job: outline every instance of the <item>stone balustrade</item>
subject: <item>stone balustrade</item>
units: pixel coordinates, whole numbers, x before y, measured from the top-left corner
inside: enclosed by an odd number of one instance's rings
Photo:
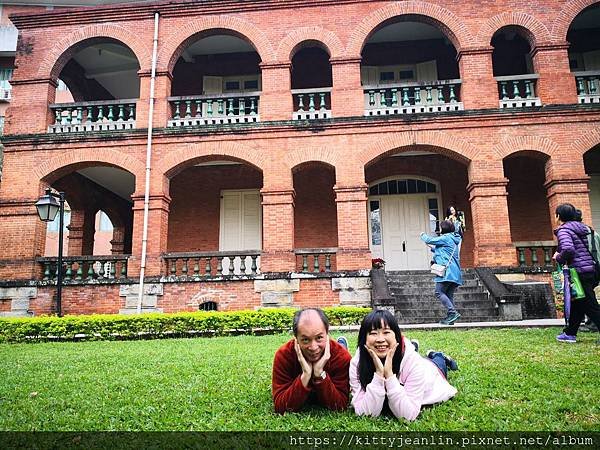
[[[122,100],[96,101],[51,104],[50,108],[54,114],[55,122],[49,126],[48,132],[53,133],[67,133],[74,132],[128,130],[136,127],[136,103],[137,99],[124,99]]]
[[[260,121],[258,112],[260,92],[248,92],[246,93],[214,94],[210,95],[169,97],[169,101],[171,108],[171,117],[168,123],[168,127],[176,127],[225,124],[251,123]]]
[[[252,276],[257,275],[260,271],[260,250],[243,250],[241,251],[192,252],[187,252],[167,253],[163,254],[164,266],[164,275],[172,277],[192,277],[196,278],[229,275]]]
[[[536,90],[536,82],[540,75],[534,74],[523,75],[501,76],[494,77],[498,84],[499,98],[499,107],[503,109],[508,108],[519,108],[537,106],[541,106],[541,100],[537,97]]]
[[[301,89],[292,90],[293,101],[294,109],[292,117],[293,120],[327,119],[332,117],[331,112],[331,88]]]
[[[308,273],[331,272],[335,266],[335,256],[337,252],[337,248],[304,248],[302,249],[295,249],[295,253],[297,261],[296,265],[298,270],[303,273]]]
[[[71,256],[63,257],[63,281],[79,281],[86,282],[100,280],[109,280],[123,279],[127,278],[127,268],[129,255],[88,255],[84,256]],[[58,273],[57,268],[58,257],[41,257],[36,260],[43,267],[43,281],[56,281]]]
[[[464,106],[460,100],[460,79],[440,80],[425,82],[412,82],[375,86],[363,86],[365,101],[365,116],[371,116],[397,114],[409,114],[443,112],[464,110]]]
[[[553,241],[525,241],[521,242],[514,242],[513,244],[516,248],[519,267],[539,268],[540,267],[551,267],[553,263],[552,260],[552,256],[556,248],[556,243]]]
[[[575,72],[574,74],[576,79],[578,98],[579,103],[585,104],[586,103],[600,103],[600,71],[586,71],[582,72]]]

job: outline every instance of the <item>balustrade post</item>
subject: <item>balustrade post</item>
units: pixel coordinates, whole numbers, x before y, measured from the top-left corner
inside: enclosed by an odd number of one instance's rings
[[[312,255],[313,257],[313,272],[318,273],[319,271],[319,254],[317,253]]]
[[[246,273],[246,257],[245,255],[241,255],[240,258],[241,262],[240,263],[240,271],[242,275],[245,275]]]
[[[188,272],[188,258],[183,258],[182,273],[183,276],[187,276]]]
[[[326,272],[330,272],[331,270],[331,256],[330,254],[326,254],[325,257],[326,258],[325,263],[325,268]]]
[[[409,106],[410,104],[410,102],[408,94],[409,89],[407,88],[402,88],[403,93],[403,97],[402,102],[403,106]]]
[[[307,254],[303,254],[302,257],[302,272],[308,272],[308,256]]]
[[[257,264],[257,260],[258,256],[256,255],[251,255],[251,261],[252,259],[251,268],[251,272],[252,274],[256,274],[258,269]]]
[[[531,258],[532,266],[536,267],[539,266],[539,262],[537,254],[537,248],[535,247],[530,247]]]
[[[550,247],[543,247],[544,260],[544,264],[545,266],[549,266],[552,264],[551,255],[552,248]]]
[[[191,118],[191,100],[186,100],[185,103],[186,107],[185,112],[185,116],[183,116],[187,119]]]
[[[524,267],[526,264],[525,251],[525,247],[517,247],[518,257],[518,263],[520,267]]]

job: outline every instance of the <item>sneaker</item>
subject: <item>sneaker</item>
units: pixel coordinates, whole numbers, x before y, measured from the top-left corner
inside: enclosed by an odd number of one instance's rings
[[[576,343],[576,336],[567,335],[565,332],[562,333],[556,337],[557,341],[561,342],[572,343]]]
[[[347,339],[343,336],[341,336],[337,338],[337,343],[339,344],[347,350],[348,350],[348,343]]]
[[[453,325],[453,322],[449,321],[450,317],[447,317],[439,321],[439,324],[444,325]]]
[[[419,347],[420,345],[418,340],[416,339],[412,339],[410,340],[414,347],[417,353],[419,352]]]
[[[461,316],[461,314],[456,311],[453,313],[447,318],[448,322],[449,325],[453,325]]]
[[[458,370],[458,366],[456,361],[454,359],[447,355],[442,353],[446,362],[446,364],[449,370],[455,371]]]

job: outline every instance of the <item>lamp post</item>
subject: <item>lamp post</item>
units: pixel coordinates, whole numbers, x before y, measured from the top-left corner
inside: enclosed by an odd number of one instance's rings
[[[52,222],[59,213],[59,230],[58,249],[57,272],[57,294],[56,307],[58,316],[62,317],[61,299],[62,293],[62,275],[63,241],[64,211],[65,196],[64,192],[54,193],[50,189],[46,189],[45,195],[41,196],[35,205],[40,219],[44,222]]]

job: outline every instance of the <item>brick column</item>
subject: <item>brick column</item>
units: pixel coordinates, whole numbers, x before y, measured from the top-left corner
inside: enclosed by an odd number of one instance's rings
[[[516,252],[511,239],[506,187],[509,182],[505,177],[501,179],[480,181],[471,181],[467,187],[470,197],[474,239],[474,266],[514,266],[517,261]]]
[[[336,256],[337,270],[371,269],[371,256],[368,239],[367,192],[368,186],[364,184],[353,186],[334,186],[334,191],[336,195],[338,234],[338,252]]]
[[[534,70],[539,76],[537,83],[537,96],[540,97],[542,104],[574,104],[578,102],[575,76],[570,72],[568,54],[569,43],[562,43],[560,44],[541,44],[535,47],[531,53],[533,58]]]
[[[294,200],[295,194],[293,190],[270,190],[262,188],[261,193],[262,197],[263,231],[263,244],[261,256],[261,272],[290,272],[295,271],[294,236]]]
[[[84,254],[82,250],[83,248],[83,241],[85,214],[83,210],[71,210],[70,224],[67,226],[68,234],[64,237],[67,239],[68,245],[66,255],[71,256],[80,256]]]
[[[171,116],[171,111],[168,98],[171,94],[172,75],[167,72],[156,72],[154,96],[155,97],[154,106],[154,110],[153,127],[167,127],[167,122]],[[136,104],[136,128],[147,128],[148,124],[149,103],[151,76],[151,72],[139,72],[140,82],[140,91],[139,98]]]
[[[457,56],[459,67],[460,77],[462,81],[460,99],[463,102],[465,110],[472,109],[499,108],[499,97],[497,83],[493,76],[492,55],[493,47],[477,47],[461,49]]]
[[[591,223],[591,208],[589,198],[589,189],[588,184],[589,178],[587,175],[577,178],[564,178],[548,180],[545,184],[550,212],[553,226],[556,224],[554,220],[556,208],[563,203],[570,203],[582,211],[584,222]]]
[[[291,120],[293,111],[293,104],[291,92],[291,64],[288,62],[273,62],[271,63],[261,63],[262,91],[259,102],[259,113],[261,121],[286,120]]]
[[[40,220],[35,207],[38,198],[30,199],[20,199],[2,197],[0,204],[0,250],[0,279],[39,279],[43,269],[35,262],[35,257],[43,255],[46,235],[46,224]]]
[[[146,265],[145,276],[157,276],[161,275],[162,267],[162,261],[161,254],[167,251],[167,239],[170,197],[164,195],[151,195],[149,201],[149,207],[148,228],[146,254]],[[140,273],[142,248],[144,209],[144,195],[132,195],[133,205],[133,224],[132,255],[129,261],[128,268],[128,277],[138,277]]]
[[[11,80],[12,92],[12,96],[9,108],[7,109],[5,123],[4,134],[23,134],[46,133],[49,124],[54,123],[54,116],[49,107],[55,100],[57,83],[50,79],[42,79],[20,80]]]
[[[110,242],[111,246],[111,254],[124,254],[124,245],[125,227],[113,227],[113,237]]]
[[[360,71],[361,57],[345,59],[341,58],[334,58],[330,59],[332,70],[332,79],[333,83],[331,95],[332,114],[333,118],[342,117],[363,116],[365,108],[363,89],[361,85],[361,75]]]

